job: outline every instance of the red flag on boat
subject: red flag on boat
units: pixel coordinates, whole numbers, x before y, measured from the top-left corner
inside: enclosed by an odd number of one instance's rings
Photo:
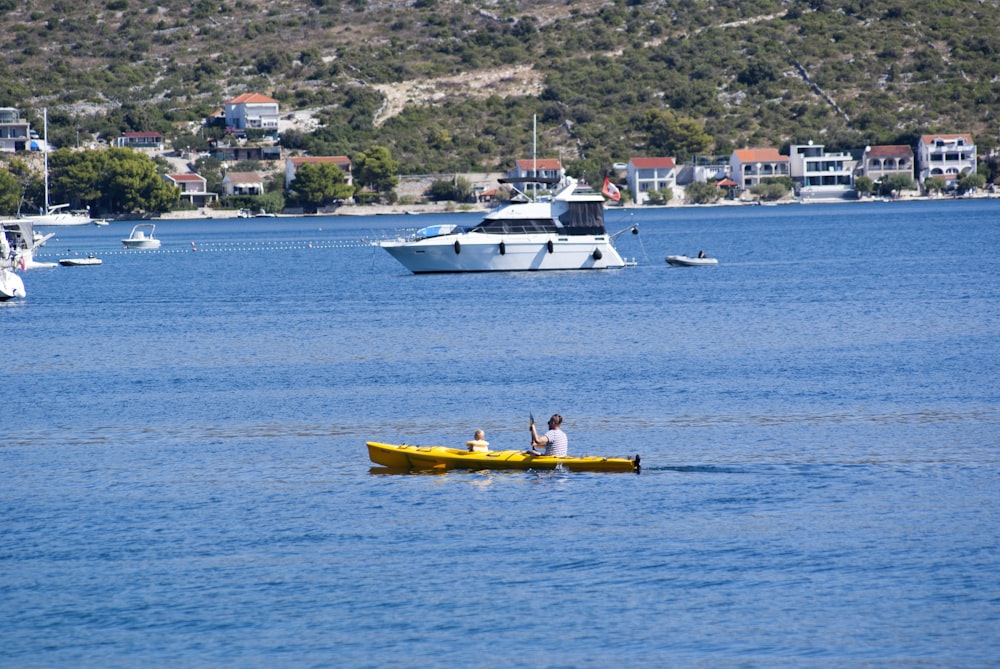
[[[619,201],[621,196],[618,188],[614,184],[610,182],[609,178],[606,175],[601,193],[614,201]]]

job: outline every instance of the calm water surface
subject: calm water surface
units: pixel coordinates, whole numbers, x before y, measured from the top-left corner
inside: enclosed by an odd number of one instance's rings
[[[61,230],[45,247],[46,260],[94,252],[103,266],[34,270],[24,275],[28,299],[0,305],[0,330],[5,356],[0,424],[0,667],[666,667],[994,667],[1000,665],[1000,354],[1000,201],[612,211],[608,228],[641,227],[618,245],[638,266],[609,272],[414,276],[369,241],[443,218],[403,216],[159,222],[160,252],[121,251],[131,224]],[[364,440],[459,445],[482,427],[494,448],[527,446],[527,415],[544,416],[563,413],[572,453],[643,456],[643,475],[517,472],[392,475],[372,467]],[[663,256],[703,249],[720,259],[717,268],[669,268]]]

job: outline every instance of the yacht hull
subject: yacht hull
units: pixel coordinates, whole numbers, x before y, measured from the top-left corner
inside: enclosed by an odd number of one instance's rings
[[[23,282],[20,276],[14,272],[0,267],[0,301],[5,301],[17,298],[25,298],[26,294]]]
[[[381,246],[412,273],[424,273],[606,269],[625,267],[625,263],[606,235],[577,235],[563,236],[551,234],[498,235],[472,232],[440,236],[416,241],[382,241]]]

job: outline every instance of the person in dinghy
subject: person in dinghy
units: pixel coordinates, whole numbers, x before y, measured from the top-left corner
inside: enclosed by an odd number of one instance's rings
[[[555,414],[548,420],[548,431],[543,435],[538,434],[533,420],[530,421],[531,443],[531,448],[528,452],[534,455],[541,455],[563,457],[568,456],[568,438],[561,428],[563,421],[562,415]]]

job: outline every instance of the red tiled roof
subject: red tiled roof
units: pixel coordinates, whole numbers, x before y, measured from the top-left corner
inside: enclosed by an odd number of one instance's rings
[[[561,170],[562,167],[560,159],[542,158],[537,159],[525,159],[517,160],[516,164],[519,169],[527,171],[532,170]]]
[[[907,145],[877,145],[869,147],[865,154],[871,157],[882,158],[889,157],[912,157],[913,153],[912,148]]]
[[[227,101],[226,104],[237,104],[260,103],[277,103],[278,101],[272,98],[256,93],[246,93]]]
[[[636,168],[645,169],[665,167],[667,168],[676,167],[675,160],[671,157],[658,157],[654,158],[631,158],[630,161]]]
[[[128,138],[162,138],[162,134],[157,132],[125,132],[121,136]]]
[[[733,152],[741,163],[772,162],[777,162],[788,161],[788,157],[780,155],[776,149],[772,148],[755,148],[751,149],[740,149]]]
[[[225,176],[231,183],[235,182],[252,183],[261,182],[262,180],[259,174],[254,172],[228,172]]]
[[[167,176],[176,181],[199,182],[204,181],[204,178],[197,174],[191,173],[187,173],[185,174],[168,174]]]

